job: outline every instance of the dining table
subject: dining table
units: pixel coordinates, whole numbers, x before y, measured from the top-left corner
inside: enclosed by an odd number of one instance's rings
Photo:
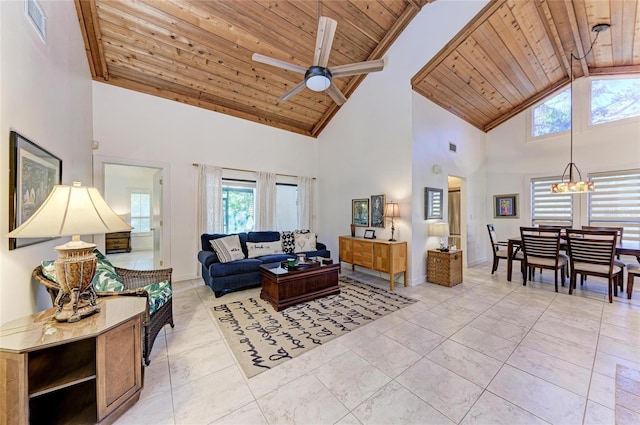
[[[626,255],[635,256],[640,263],[640,241],[624,241],[616,245],[615,255]],[[518,236],[507,239],[507,280],[512,281],[512,263],[514,248],[521,248],[522,242],[521,236]],[[566,239],[561,239],[560,245],[560,249],[567,250],[567,243]]]

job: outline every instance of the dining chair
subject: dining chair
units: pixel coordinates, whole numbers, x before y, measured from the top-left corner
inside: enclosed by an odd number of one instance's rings
[[[507,248],[508,244],[506,241],[498,241],[495,230],[493,224],[487,224],[488,231],[492,248],[493,259],[492,274],[497,270],[500,259],[508,260],[508,252]],[[524,258],[523,253],[518,246],[512,255],[512,260],[521,261],[521,266]]]
[[[582,226],[582,230],[601,231],[614,231],[617,233],[616,238],[616,245],[620,244],[622,241],[624,227],[617,227],[595,226]],[[626,263],[620,260],[620,256],[618,253],[614,259],[614,264],[624,269],[627,265]],[[621,292],[623,289],[623,282],[624,281],[620,280],[619,285]],[[586,276],[581,276],[581,286],[586,279]],[[596,237],[596,235],[593,236]]]
[[[627,298],[630,299],[632,298],[632,294],[634,282],[634,277],[640,277],[640,264],[627,264]]]
[[[608,286],[609,302],[612,303],[613,295],[617,296],[617,290],[623,279],[623,268],[614,264],[614,259],[617,235],[617,231],[591,230],[585,230],[569,229],[567,232],[567,239],[569,252],[571,275],[569,289],[569,294],[572,294],[575,287],[576,277],[579,274],[584,276],[589,275],[607,278],[608,282]]]
[[[523,285],[526,285],[528,272],[533,268],[547,269],[554,270],[555,276],[555,291],[558,292],[558,270],[561,270],[561,280],[563,287],[565,282],[568,259],[567,255],[559,253],[560,247],[560,235],[561,229],[557,228],[529,227],[520,227],[521,240],[524,253],[523,280]]]

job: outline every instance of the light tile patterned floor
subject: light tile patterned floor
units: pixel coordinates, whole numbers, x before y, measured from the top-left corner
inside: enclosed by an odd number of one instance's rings
[[[117,424],[510,424],[615,424],[617,364],[640,371],[640,292],[629,302],[624,295],[608,304],[603,282],[592,278],[571,297],[564,286],[554,293],[551,272],[536,276],[536,281],[523,287],[519,276],[507,283],[503,264],[493,277],[488,264],[464,270],[464,283],[451,288],[428,284],[406,288],[396,284],[397,291],[421,301],[250,379],[245,378],[210,314],[210,306],[258,294],[257,289],[226,295],[216,300],[211,290],[199,280],[174,283],[174,330],[167,326],[155,342],[141,399],[118,420]],[[356,277],[381,287],[389,285],[384,279],[355,272]]]

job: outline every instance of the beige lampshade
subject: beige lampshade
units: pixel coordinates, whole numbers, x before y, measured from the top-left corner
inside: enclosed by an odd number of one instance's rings
[[[79,182],[74,182],[74,186],[56,185],[52,191],[35,213],[25,222],[6,236],[14,238],[25,238],[67,236],[97,234],[132,230],[131,226],[122,220],[107,204],[97,189],[93,187],[81,186]]]
[[[428,232],[429,236],[445,237],[449,236],[449,224],[446,222],[435,222],[433,223],[429,223],[428,228]]]
[[[400,217],[399,216],[399,211],[398,204],[395,202],[388,202],[390,203],[386,203],[385,210],[385,217],[390,218]]]

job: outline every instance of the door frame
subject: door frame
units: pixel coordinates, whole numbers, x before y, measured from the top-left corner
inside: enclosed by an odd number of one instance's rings
[[[93,157],[93,185],[104,194],[105,187],[104,176],[105,164],[112,164],[128,166],[145,167],[161,169],[163,177],[163,184],[161,185],[162,197],[161,212],[163,223],[161,235],[162,240],[161,247],[161,260],[164,268],[170,267],[171,261],[170,239],[171,233],[170,206],[170,191],[166,188],[170,187],[170,163],[116,157],[94,154]],[[104,235],[94,235],[94,241],[104,253],[105,239]]]

